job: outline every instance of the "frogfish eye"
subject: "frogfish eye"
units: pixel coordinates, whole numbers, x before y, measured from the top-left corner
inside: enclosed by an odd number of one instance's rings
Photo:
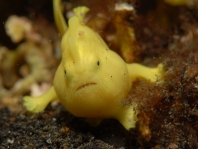
[[[64,70],[65,76],[66,74],[66,70]]]
[[[99,66],[100,65],[100,61],[97,61],[97,65]]]

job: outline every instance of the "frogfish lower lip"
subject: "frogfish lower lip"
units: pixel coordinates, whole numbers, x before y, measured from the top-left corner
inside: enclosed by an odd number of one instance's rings
[[[81,89],[92,85],[96,85],[96,83],[92,82],[91,83],[87,83],[80,86],[75,90],[77,91]]]

